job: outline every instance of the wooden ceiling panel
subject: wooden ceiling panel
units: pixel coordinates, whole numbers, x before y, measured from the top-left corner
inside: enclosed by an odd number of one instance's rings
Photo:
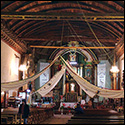
[[[32,45],[36,45],[40,44],[41,45],[65,45],[72,40],[76,40],[81,43],[88,46],[101,46],[97,40],[97,37],[103,46],[114,46],[120,40],[124,33],[124,1],[1,1],[1,17],[3,17],[1,23],[9,30],[16,35],[18,38],[23,40],[28,46]],[[49,59],[49,55],[55,50],[48,51],[50,50],[40,49],[42,50],[37,49],[36,52],[41,53],[44,51],[47,52],[48,56],[43,56]],[[95,54],[100,54],[100,53],[104,54],[103,50],[94,50]],[[108,48],[106,51],[110,53]],[[21,52],[24,52],[23,47]],[[16,50],[18,47],[16,45]]]

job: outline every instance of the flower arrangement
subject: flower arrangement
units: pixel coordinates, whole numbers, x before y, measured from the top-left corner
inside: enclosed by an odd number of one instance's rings
[[[70,113],[71,112],[70,108],[72,107],[68,106],[68,112]]]
[[[64,102],[63,105],[64,106],[65,106]]]
[[[70,109],[70,106],[68,106],[68,109]]]

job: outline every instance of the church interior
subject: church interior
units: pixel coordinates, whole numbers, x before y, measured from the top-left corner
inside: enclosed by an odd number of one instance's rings
[[[61,114],[61,116],[68,115],[66,114],[72,115],[71,119],[64,124],[92,124],[92,122],[83,120],[89,116],[98,120],[100,115],[107,117],[116,115],[121,120],[115,119],[116,122],[111,119],[113,121],[106,121],[102,122],[98,121],[93,121],[97,124],[100,123],[105,124],[110,122],[112,124],[123,124],[124,122],[123,115],[124,117],[124,1],[1,1],[1,124],[17,124],[22,122],[18,115],[17,111],[23,99],[25,99],[30,108],[31,112],[28,119],[28,124],[43,124],[43,122],[56,114]],[[77,104],[80,104],[87,116],[85,118],[79,118],[74,115]],[[109,110],[114,111],[113,113],[108,113]],[[10,116],[14,115],[11,120],[9,120]]]

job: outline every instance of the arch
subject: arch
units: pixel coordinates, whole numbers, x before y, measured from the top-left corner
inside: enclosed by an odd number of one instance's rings
[[[86,58],[86,62],[92,62],[96,60],[97,62],[97,58],[95,54],[90,52],[88,52],[88,50],[81,49],[77,49],[76,52],[82,55]],[[61,55],[61,56],[66,55],[64,54],[71,52],[69,51],[73,51],[69,49],[64,50],[60,50],[58,49],[57,51],[53,51],[55,52],[50,55],[50,59],[52,60],[58,56]]]

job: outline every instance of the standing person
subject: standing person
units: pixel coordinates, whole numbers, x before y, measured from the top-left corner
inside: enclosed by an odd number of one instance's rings
[[[29,105],[26,104],[26,100],[24,99],[23,98],[22,103],[19,108],[19,112],[17,113],[22,114],[22,118],[24,119],[24,124],[27,124],[27,119],[29,115],[30,111],[29,109]]]

